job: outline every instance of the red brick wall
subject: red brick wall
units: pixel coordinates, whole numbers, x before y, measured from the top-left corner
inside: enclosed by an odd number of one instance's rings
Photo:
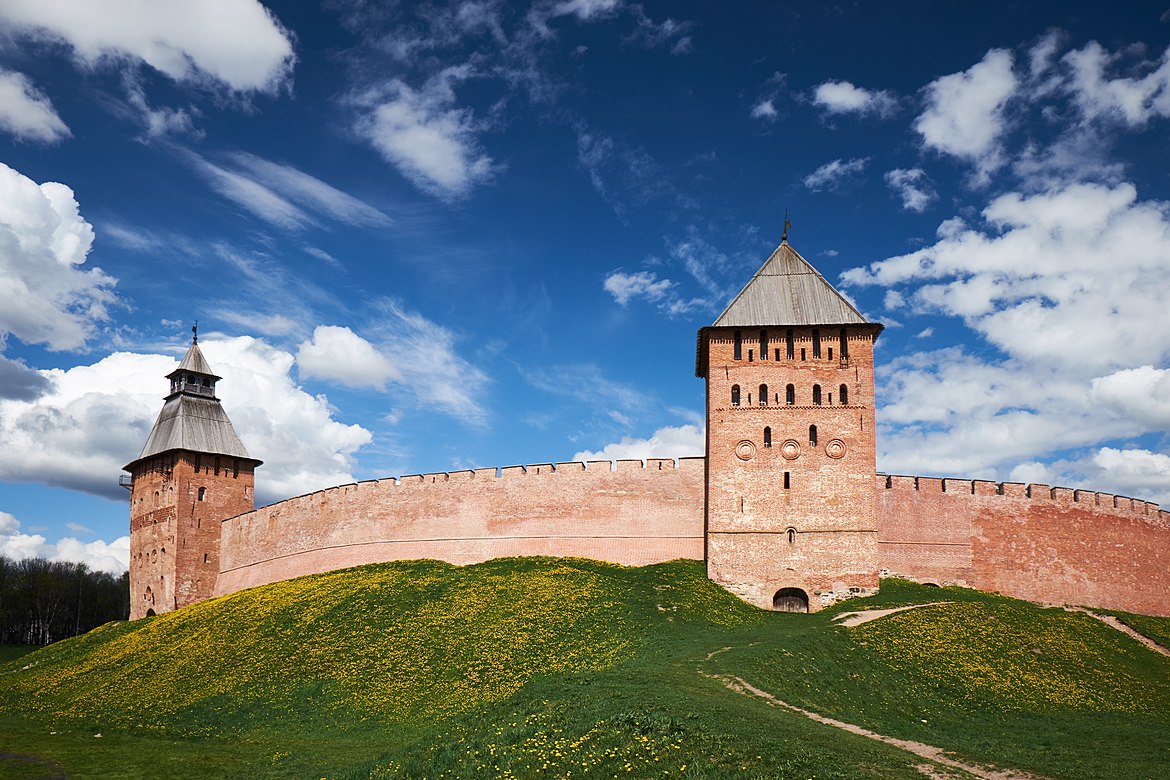
[[[820,356],[814,355],[813,328],[794,328],[793,359],[787,358],[787,328],[768,328],[768,359],[760,359],[760,328],[724,328],[707,330],[707,399],[709,478],[707,489],[708,576],[757,606],[771,608],[773,594],[782,587],[799,587],[809,595],[811,609],[878,587],[876,505],[872,483],[875,463],[873,356],[873,327],[848,328],[848,360],[842,360],[838,328],[822,327]],[[740,358],[734,356],[734,334],[738,329],[742,340]],[[794,405],[787,404],[788,384],[794,385]],[[847,404],[840,404],[840,385],[847,386]],[[760,385],[767,385],[768,399],[761,405]],[[820,404],[814,404],[813,387],[821,388]],[[733,387],[739,386],[739,405],[733,403]],[[810,429],[817,427],[816,445],[811,444]],[[770,428],[771,446],[766,446],[764,428]]]
[[[589,557],[629,565],[642,565],[679,558],[703,559],[703,458],[687,458],[675,464],[673,460],[618,461],[614,471],[609,461],[503,468],[435,474],[388,479],[341,486],[278,503],[223,521],[218,595],[287,578],[386,560],[432,558],[463,565],[503,556],[537,555]]]
[[[131,499],[131,619],[142,617],[151,609],[160,613],[210,598],[214,592],[219,568],[220,520],[253,509],[254,467],[250,461],[182,452],[165,454],[135,465]],[[203,500],[199,498],[199,488],[204,488]]]
[[[880,565],[888,573],[941,584],[955,583],[1034,601],[1085,605],[1170,616],[1170,515],[1151,503],[1105,494],[1039,485],[877,476]]]

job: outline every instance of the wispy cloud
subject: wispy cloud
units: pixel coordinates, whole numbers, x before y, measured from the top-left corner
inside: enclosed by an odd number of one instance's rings
[[[71,132],[52,105],[51,101],[22,74],[0,68],[0,128],[22,140],[29,140],[49,144],[55,143],[71,136]]]
[[[838,159],[829,162],[821,166],[803,179],[805,186],[814,191],[837,189],[842,183],[859,175],[865,168],[869,161],[868,158],[855,158],[845,161]]]

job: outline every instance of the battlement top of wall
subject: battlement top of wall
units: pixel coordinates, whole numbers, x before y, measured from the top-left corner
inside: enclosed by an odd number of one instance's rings
[[[1125,514],[1147,517],[1170,524],[1170,514],[1156,503],[1130,497],[1082,489],[1056,486],[1040,483],[1000,482],[985,480],[886,474],[879,472],[876,476],[879,489],[928,493],[966,494],[980,496],[1000,496],[1048,501],[1067,506],[1086,505],[1106,510],[1119,510]]]
[[[564,478],[584,477],[589,478],[604,478],[610,475],[617,475],[653,472],[666,472],[688,474],[703,474],[705,467],[705,458],[701,456],[692,457],[603,460],[529,464],[481,468],[386,477],[342,484],[291,497],[260,507],[252,511],[266,510],[279,511],[281,504],[340,494],[414,486],[422,486],[453,482],[470,482],[474,480],[503,480],[546,475]],[[250,512],[223,519],[225,523]]]

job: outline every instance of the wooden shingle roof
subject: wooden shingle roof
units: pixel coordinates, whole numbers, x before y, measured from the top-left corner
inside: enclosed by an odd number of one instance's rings
[[[700,329],[697,335],[696,377],[706,376],[707,344],[706,332],[714,328],[731,327],[735,328],[869,326],[876,336],[883,328],[882,324],[870,322],[823,277],[809,262],[787,243],[785,239],[714,322],[711,326]]]
[[[800,254],[784,240],[713,324],[712,327],[751,327],[868,324],[867,320]]]

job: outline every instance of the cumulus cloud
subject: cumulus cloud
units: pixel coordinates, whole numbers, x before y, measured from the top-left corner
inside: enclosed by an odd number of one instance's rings
[[[0,128],[20,139],[48,143],[56,143],[70,136],[71,132],[57,113],[49,99],[32,85],[23,74],[0,68]]]
[[[618,442],[610,443],[598,450],[586,450],[575,453],[570,460],[577,461],[661,458],[677,458],[703,456],[705,452],[705,438],[704,429],[700,426],[687,424],[679,426],[668,426],[657,429],[649,438],[624,437]]]
[[[460,356],[454,333],[416,313],[405,310],[396,302],[382,303],[381,319],[367,324],[365,330],[372,338],[366,339],[344,326],[318,326],[312,338],[301,344],[297,357],[301,377],[335,382],[351,387],[364,387],[401,389],[410,393],[418,405],[433,408],[473,424],[485,424],[487,413],[478,400],[489,379],[485,373]]]
[[[874,91],[858,87],[847,81],[826,81],[815,88],[812,102],[830,114],[874,114],[884,117],[893,113],[898,103],[893,95],[887,91]]]
[[[417,91],[396,78],[381,88],[356,97],[355,102],[362,111],[355,128],[359,135],[371,143],[378,152],[404,176],[422,190],[445,199],[454,199],[465,195],[476,185],[489,179],[496,167],[491,157],[482,152],[477,136],[480,128],[470,109],[456,108],[453,83],[471,76],[470,68],[454,67],[442,71]]]
[[[10,31],[68,46],[80,61],[91,66],[110,60],[142,61],[176,81],[211,81],[225,85],[236,92],[273,91],[285,82],[291,72],[294,56],[289,35],[265,7],[255,0],[192,0],[166,3],[153,0],[111,0],[101,3],[78,3],[67,0],[8,0],[0,5],[0,16]]]
[[[10,399],[28,401],[34,400],[42,395],[50,389],[52,385],[51,381],[38,371],[31,369],[22,361],[9,359],[0,353],[0,399]]]
[[[1145,449],[1121,449],[1104,446],[1092,455],[1092,464],[1099,471],[1094,475],[1094,481],[1099,480],[1116,493],[1148,498],[1164,506],[1170,506],[1170,456]]]
[[[20,521],[9,513],[0,510],[0,555],[16,560],[36,557],[54,561],[65,561],[85,564],[91,569],[117,576],[128,570],[130,541],[128,536],[119,537],[112,542],[101,541],[82,542],[72,537],[65,537],[56,542],[50,542],[41,534],[26,534],[20,531]]]
[[[810,174],[804,177],[803,182],[805,186],[814,191],[835,189],[845,181],[859,175],[864,169],[870,158],[855,158],[847,161],[837,159],[823,165]]]
[[[1163,54],[1155,69],[1143,76],[1109,78],[1108,71],[1121,57],[1117,54],[1109,54],[1097,41],[1092,41],[1083,48],[1069,52],[1063,58],[1071,71],[1068,87],[1081,114],[1088,120],[1108,119],[1132,126],[1141,126],[1152,118],[1170,116],[1170,48]]]
[[[894,169],[885,173],[885,181],[902,199],[903,207],[909,210],[921,213],[933,202],[937,199],[937,194],[934,190],[929,179],[924,170],[917,168],[913,169]]]
[[[926,106],[913,125],[927,147],[975,163],[980,176],[984,177],[1002,164],[1002,153],[998,144],[1006,127],[1005,106],[1016,93],[1018,82],[1013,70],[1013,58],[1009,51],[994,48],[988,52],[980,62],[965,71],[944,76],[926,86]]]
[[[53,386],[34,400],[0,399],[0,480],[44,483],[113,498],[123,497],[116,480],[123,466],[138,456],[169,388],[165,376],[178,365],[174,355],[114,353],[94,364],[39,371]],[[250,454],[264,461],[263,479],[257,481],[258,500],[269,501],[350,480],[354,453],[372,439],[361,426],[338,423],[326,398],[305,393],[290,378],[294,356],[248,336],[232,339],[204,339],[199,343],[212,366],[224,378],[216,390]]]
[[[644,271],[630,274],[620,271],[615,271],[606,276],[604,283],[604,289],[611,294],[620,305],[627,305],[631,299],[640,297],[652,302],[660,301],[666,296],[673,283],[668,279],[660,279],[652,272]]]
[[[0,344],[9,333],[27,343],[45,344],[52,350],[78,349],[93,335],[94,323],[107,319],[107,307],[116,301],[113,288],[115,281],[99,268],[81,269],[94,239],[93,227],[82,217],[71,189],[59,183],[38,184],[0,162]]]
[[[336,381],[348,387],[369,387],[383,391],[388,381],[401,379],[401,372],[371,344],[346,327],[330,326],[318,326],[314,331],[312,338],[302,343],[298,350],[296,359],[300,376],[304,378],[320,378]]]
[[[880,367],[881,468],[904,472],[917,470],[986,477],[1070,449],[1111,446],[1122,451],[1135,448],[1113,444],[1170,429],[1170,382],[1163,367],[1170,354],[1170,332],[1151,324],[1163,322],[1170,283],[1163,270],[1170,264],[1170,204],[1139,200],[1133,185],[1069,184],[1060,189],[1033,194],[1007,193],[993,200],[983,212],[983,227],[955,218],[942,223],[932,246],[843,273],[845,283],[885,285],[911,310],[960,318],[997,351],[977,356],[960,348],[897,358]],[[1093,475],[1092,464],[1080,463],[1063,470],[1065,475]]]

